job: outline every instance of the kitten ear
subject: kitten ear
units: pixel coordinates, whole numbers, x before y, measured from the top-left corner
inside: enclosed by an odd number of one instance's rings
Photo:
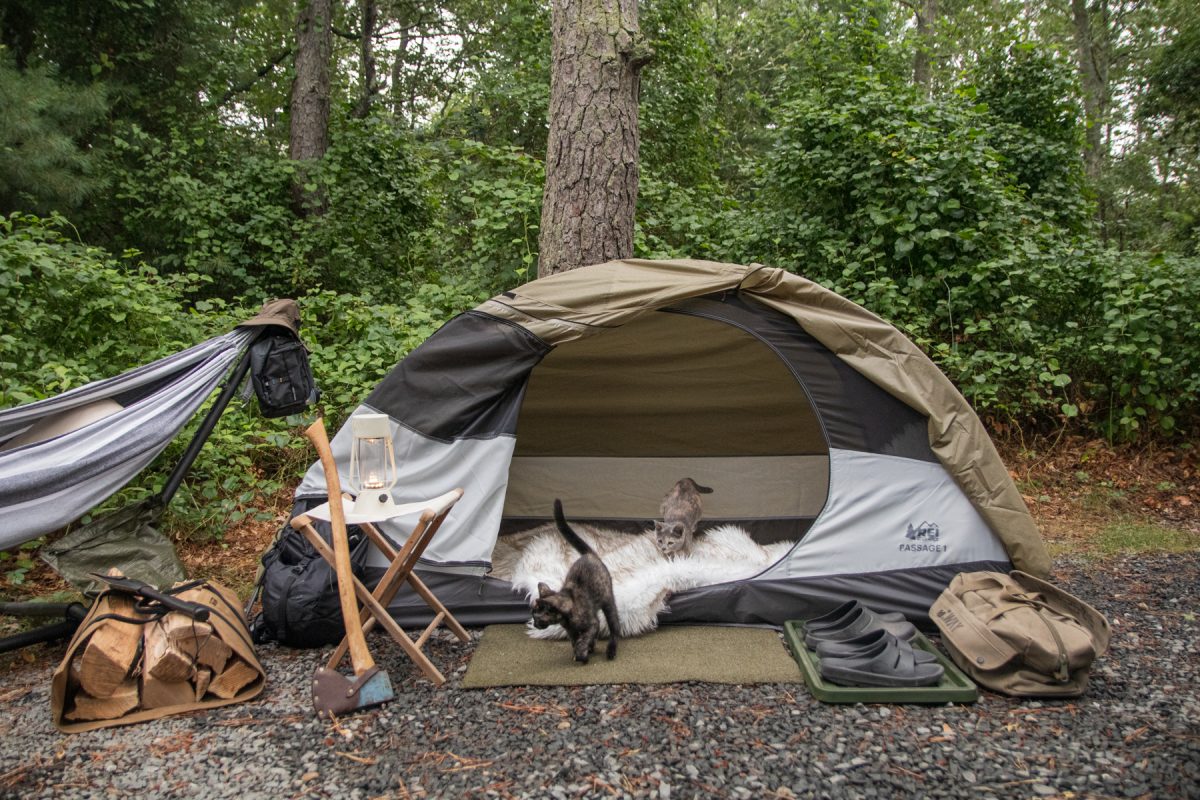
[[[679,536],[684,536],[684,526],[681,524],[675,524],[672,529],[673,533]]]
[[[665,531],[667,527],[665,523],[658,521],[654,521],[654,530],[656,534],[660,533]]]
[[[554,594],[553,590],[545,582],[539,582],[538,587],[538,593],[540,598],[545,598]]]

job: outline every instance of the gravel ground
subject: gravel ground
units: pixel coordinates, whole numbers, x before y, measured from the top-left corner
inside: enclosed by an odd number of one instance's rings
[[[48,708],[49,668],[11,672],[0,688],[0,796],[30,798],[188,798],[625,797],[675,798],[910,797],[1200,797],[1200,623],[1196,622],[1200,553],[1119,558],[1100,563],[1069,559],[1057,564],[1056,582],[1097,606],[1113,622],[1113,647],[1095,668],[1089,692],[1079,700],[1029,701],[985,693],[974,706],[824,705],[812,699],[802,683],[745,687],[703,684],[462,690],[458,687],[473,647],[446,636],[430,643],[431,657],[453,677],[436,690],[385,639],[372,639],[372,649],[399,689],[396,702],[335,724],[315,719],[307,686],[322,654],[264,647],[260,653],[270,681],[257,701],[134,726],[63,736],[51,727]]]

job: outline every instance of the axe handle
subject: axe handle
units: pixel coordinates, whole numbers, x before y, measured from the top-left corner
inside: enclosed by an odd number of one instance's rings
[[[357,677],[376,665],[368,650],[361,624],[359,610],[355,595],[350,553],[339,478],[336,465],[322,418],[318,418],[304,433],[316,448],[324,471],[329,501],[335,571],[337,578],[339,597],[353,669]]]

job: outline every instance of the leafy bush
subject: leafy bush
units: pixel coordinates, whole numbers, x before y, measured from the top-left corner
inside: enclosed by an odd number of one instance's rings
[[[176,131],[162,139],[136,127],[113,141],[128,165],[118,176],[116,197],[128,206],[121,220],[124,240],[135,242],[165,272],[192,272],[212,277],[205,294],[230,299],[239,295],[294,296],[316,286],[351,292],[383,290],[426,280],[425,267],[412,261],[413,236],[428,224],[428,208],[419,167],[406,134],[383,119],[343,120],[337,125],[327,156],[305,174],[314,187],[324,187],[326,213],[305,218],[295,212],[290,189],[298,171],[296,162],[227,131],[204,130]]]
[[[634,237],[634,254],[646,258],[703,258],[728,261],[757,260],[752,247],[746,247],[747,232],[739,213],[739,206],[719,187],[711,185],[690,186],[650,173],[643,173],[640,182]]]
[[[1082,415],[1112,437],[1131,437],[1148,427],[1167,433],[1197,415],[1196,376],[1200,354],[1196,326],[1186,310],[1197,305],[1196,262],[1113,254],[1074,232],[1075,212],[1049,209],[1071,172],[1049,172],[1041,182],[1012,170],[1036,170],[1037,164],[1013,156],[1026,151],[1014,143],[1045,141],[1043,136],[1008,121],[997,125],[989,108],[959,97],[931,101],[868,74],[794,100],[783,113],[777,143],[763,166],[762,194],[753,218],[757,245],[773,262],[825,283],[898,325],[934,358],[981,412],[1017,421],[1059,424]],[[997,139],[1009,151],[1007,157],[996,148]]]
[[[16,214],[0,221],[0,304],[6,309],[0,320],[0,406],[10,406],[44,398],[166,355],[203,339],[213,322],[184,312],[181,299],[184,291],[196,285],[195,276],[164,277],[138,260],[134,250],[117,259],[101,249],[80,244],[66,235],[74,233],[66,219],[57,215],[46,219]]]
[[[431,195],[437,199],[434,220],[422,235],[421,258],[438,274],[472,292],[480,300],[533,278],[536,274],[537,251],[544,172],[543,163],[512,147],[495,147],[471,140],[454,139],[429,146],[427,152]]]
[[[1081,394],[1092,404],[1097,425],[1110,435],[1130,438],[1143,431],[1172,435],[1180,426],[1193,427],[1200,409],[1200,323],[1195,310],[1200,307],[1200,260],[1108,253],[1096,261],[1103,273],[1103,298],[1098,329],[1088,338],[1079,371],[1085,389]]]
[[[1019,42],[1005,46],[999,45],[987,51],[974,66],[970,75],[975,84],[959,89],[960,94],[983,104],[980,108],[987,123],[987,140],[1003,158],[1004,168],[1031,201],[1058,224],[1074,232],[1083,232],[1092,223],[1092,209],[1086,199],[1082,160],[1079,155],[1083,146],[1082,111],[1075,99],[1076,89],[1075,69],[1065,58],[1033,43]]]

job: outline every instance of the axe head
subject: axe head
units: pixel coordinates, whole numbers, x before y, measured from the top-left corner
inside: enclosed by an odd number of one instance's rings
[[[313,676],[313,699],[315,708],[319,715],[335,717],[378,706],[394,699],[394,694],[388,675],[377,666],[372,666],[360,675],[348,677],[330,669],[318,668]]]

